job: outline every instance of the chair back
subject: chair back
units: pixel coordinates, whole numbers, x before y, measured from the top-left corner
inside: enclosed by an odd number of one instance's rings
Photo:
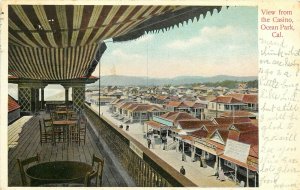
[[[42,132],[43,134],[43,129],[40,119],[39,121],[39,125],[40,135],[40,139],[41,137]],[[45,127],[44,130],[45,132]]]
[[[43,118],[43,122],[44,128],[51,127],[52,123],[53,123],[52,118],[48,118],[50,119],[46,118],[48,119]]]
[[[27,182],[24,168],[25,166],[31,164],[29,163],[38,162],[40,161],[40,157],[38,153],[36,156],[27,158],[28,159],[20,160],[22,159],[17,159],[18,164],[20,171],[21,181],[23,186],[27,186],[28,184]]]
[[[75,113],[77,112],[70,111],[72,112],[68,112],[67,117],[68,120],[77,120],[78,118],[77,114]]]
[[[92,173],[88,172],[87,173],[85,176],[84,183],[84,187],[89,187],[90,185],[90,178],[91,174]]]
[[[102,179],[104,164],[104,160],[96,156],[95,157],[95,153],[94,155],[93,153],[92,164],[93,169],[95,165],[96,167],[96,169],[94,174],[91,174],[91,177],[96,177],[96,186],[98,186],[98,177],[99,179],[99,185],[102,186]]]
[[[54,120],[56,119],[56,115],[54,111],[51,111],[50,113],[50,117],[53,121]]]
[[[43,129],[43,127],[40,120],[39,119],[39,124],[40,138],[40,142],[42,145],[43,141],[43,134],[47,133],[46,132],[45,124]]]

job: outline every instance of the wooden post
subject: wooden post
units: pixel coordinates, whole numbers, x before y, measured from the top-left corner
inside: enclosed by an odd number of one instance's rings
[[[235,163],[235,183],[237,183],[237,165]]]
[[[215,164],[218,166],[214,168],[217,170],[214,172],[217,173],[218,172],[219,164],[219,158],[217,154],[216,156],[216,160]]]
[[[168,130],[167,128],[167,132],[166,136],[168,137]]]
[[[41,90],[41,109],[45,109],[44,96],[44,87],[42,87]]]
[[[192,147],[192,160],[196,159],[195,158],[195,150],[196,148],[193,144]]]
[[[69,87],[65,87],[65,103],[68,108],[69,98]]]
[[[254,178],[254,187],[256,187],[256,173],[255,171]]]
[[[247,168],[246,167],[247,171],[247,179],[246,179],[247,181],[246,184],[247,182],[246,187],[249,187],[249,169]]]

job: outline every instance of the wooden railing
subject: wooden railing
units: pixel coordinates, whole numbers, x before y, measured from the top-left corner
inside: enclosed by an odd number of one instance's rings
[[[96,136],[103,139],[110,148],[125,169],[135,182],[137,186],[144,187],[169,187],[173,186],[178,187],[192,187],[196,185],[156,155],[144,146],[141,143],[134,139],[121,129],[103,116],[99,117],[87,104],[84,111],[87,118],[91,127],[95,130]]]

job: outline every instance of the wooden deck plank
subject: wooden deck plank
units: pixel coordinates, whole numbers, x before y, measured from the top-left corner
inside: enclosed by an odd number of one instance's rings
[[[17,151],[16,153],[15,150],[19,147],[18,144],[21,144],[20,146],[24,146],[22,144],[26,144],[26,140],[31,140],[31,139],[26,137],[30,136],[30,130],[31,130],[29,126],[31,126],[35,119],[33,118],[32,118],[27,122],[26,123],[28,124],[23,126],[19,126],[22,127],[22,131],[19,133],[19,137],[17,143],[16,141],[16,146],[12,147],[9,148],[8,156],[9,154],[9,156],[13,156],[19,152]],[[26,139],[25,139],[23,138],[27,138]]]
[[[39,125],[38,121],[42,116],[35,116],[30,119],[23,124],[21,119],[17,125],[10,129],[10,132],[8,133],[10,141],[13,145],[14,140],[18,141],[17,142],[16,147],[9,147],[8,162],[8,186],[19,186],[21,185],[19,173],[19,167],[18,169],[16,158],[25,158],[33,156],[37,153],[40,153],[41,159],[42,162],[46,161],[65,160],[77,160],[82,162],[91,163],[91,158],[94,153],[102,158],[104,156],[89,131],[88,129],[87,132],[86,144],[81,144],[79,147],[75,142],[69,146],[67,144],[59,143],[55,146],[50,143],[45,143],[42,145],[40,145],[39,140]],[[104,157],[105,161],[106,161],[104,169],[103,184],[104,187],[118,186],[122,183],[124,187],[123,179],[119,179],[114,176],[121,176],[116,174],[117,170],[112,164],[110,160]],[[16,136],[17,133],[20,136]],[[12,135],[13,137],[9,136]]]
[[[37,151],[38,149],[38,143],[36,143],[35,139],[38,139],[38,134],[34,133],[36,134],[31,135],[31,140],[26,140],[26,143],[23,144],[26,146],[26,147],[23,152],[21,157],[15,157],[15,159],[12,159],[12,163],[9,166],[9,170],[13,171],[10,175],[11,179],[20,179],[20,175],[19,170],[16,159],[19,158],[23,159],[29,157],[33,156]],[[22,150],[21,148],[19,153],[23,151]],[[21,143],[21,138],[20,141],[19,143]],[[17,154],[14,156],[18,156]],[[29,124],[32,125],[32,123]],[[26,145],[27,142],[28,145]]]

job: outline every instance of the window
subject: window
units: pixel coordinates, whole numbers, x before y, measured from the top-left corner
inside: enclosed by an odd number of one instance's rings
[[[235,164],[226,160],[224,160],[224,165],[225,165],[232,169],[235,169]]]

